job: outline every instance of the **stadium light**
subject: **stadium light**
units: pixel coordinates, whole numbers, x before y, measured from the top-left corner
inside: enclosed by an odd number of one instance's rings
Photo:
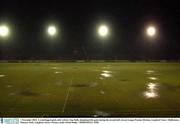
[[[156,30],[155,26],[148,26],[146,30],[146,32],[147,36],[152,37],[154,37],[156,34]]]
[[[109,34],[109,30],[108,26],[104,25],[100,25],[98,28],[98,33],[100,37],[104,38],[108,36]]]
[[[48,26],[47,30],[47,34],[52,37],[56,36],[57,34],[57,30],[56,26],[52,25]]]
[[[7,25],[0,25],[0,37],[3,38],[7,38],[8,37],[10,33],[9,28]]]

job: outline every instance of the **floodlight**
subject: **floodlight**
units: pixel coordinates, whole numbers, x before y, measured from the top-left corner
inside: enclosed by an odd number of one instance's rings
[[[156,28],[153,26],[149,26],[148,28],[147,26],[146,32],[149,37],[154,37],[156,34]]]
[[[9,36],[9,27],[6,25],[0,25],[0,37],[5,38]]]
[[[55,36],[57,33],[57,28],[55,26],[51,25],[52,26],[48,26],[47,31],[48,35],[51,36]]]
[[[109,30],[107,26],[105,25],[101,25],[100,27],[99,25],[98,32],[99,36],[101,37],[105,37],[109,34]]]

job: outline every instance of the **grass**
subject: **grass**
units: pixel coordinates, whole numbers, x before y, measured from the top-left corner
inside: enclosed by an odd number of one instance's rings
[[[0,63],[0,116],[5,117],[10,117],[14,116],[23,117],[48,117],[71,116],[75,117],[80,116],[87,116],[94,117],[105,116],[128,117],[180,117],[180,63]]]

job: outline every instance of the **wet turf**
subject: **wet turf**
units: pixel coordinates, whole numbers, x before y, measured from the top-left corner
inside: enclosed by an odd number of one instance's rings
[[[176,116],[180,117],[180,63],[0,63],[0,116],[18,116],[22,117],[26,116],[41,117],[75,116],[81,116],[102,117],[106,116],[131,117],[137,117],[141,116],[146,117],[153,116],[157,117]]]

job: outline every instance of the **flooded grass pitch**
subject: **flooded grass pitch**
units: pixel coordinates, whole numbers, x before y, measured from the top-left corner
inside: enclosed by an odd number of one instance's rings
[[[48,117],[67,116],[76,117],[80,116],[91,117],[146,117],[165,117],[169,116],[174,117],[180,117],[180,63],[0,63],[0,116],[18,116],[23,117],[27,116],[38,117],[50,116]]]

